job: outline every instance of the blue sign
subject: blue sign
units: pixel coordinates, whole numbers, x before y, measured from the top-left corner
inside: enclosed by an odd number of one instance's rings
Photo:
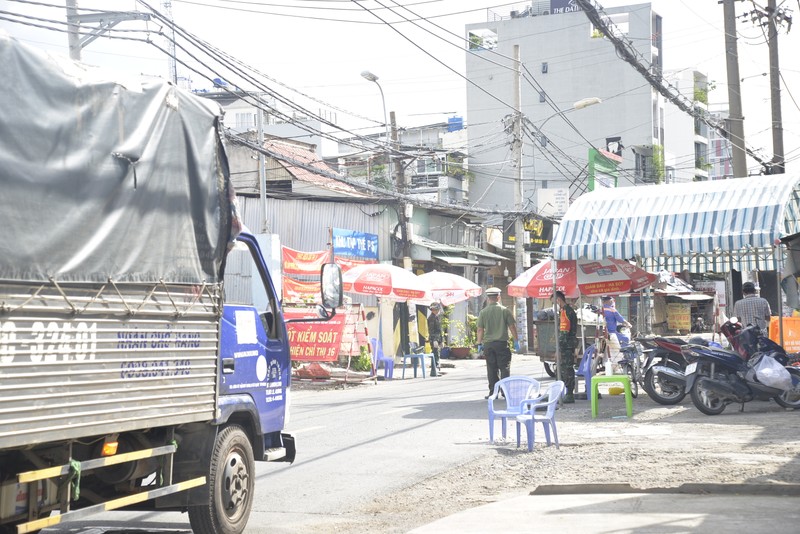
[[[551,14],[556,14],[574,12],[582,11],[581,7],[577,3],[575,0],[551,0],[550,4],[550,8]]]
[[[365,233],[342,229],[333,228],[333,243],[334,255],[344,255],[368,259],[378,259],[378,236],[374,234]]]

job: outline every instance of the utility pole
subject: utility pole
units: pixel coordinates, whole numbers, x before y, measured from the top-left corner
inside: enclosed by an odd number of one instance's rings
[[[101,12],[82,15],[78,14],[77,0],[66,0],[66,14],[68,29],[68,41],[70,58],[77,61],[81,61],[81,50],[96,39],[121,22],[131,20],[140,20],[149,21],[151,17],[148,13],[142,13],[137,11],[129,12]],[[81,39],[81,28],[87,28],[86,35]],[[91,27],[90,24],[97,24]]]
[[[525,253],[524,245],[523,200],[522,144],[522,113],[521,90],[521,58],[519,45],[514,45],[513,49],[514,71],[514,81],[513,85],[515,114],[512,147],[512,156],[515,166],[514,203],[517,214],[515,218],[515,260],[516,276],[520,276],[524,270],[524,257]],[[518,337],[520,341],[521,350],[527,351],[527,313],[526,298],[517,297],[515,301],[517,328]]]
[[[748,176],[747,169],[742,110],[736,29],[735,0],[720,0],[723,4],[728,91],[729,107],[729,132],[732,149],[732,161],[734,177],[744,177]]]
[[[172,24],[171,29],[171,38],[168,43],[169,59],[169,74],[173,84],[177,86],[178,81],[177,72],[176,47],[175,38],[176,40],[174,21],[172,11],[172,4],[171,0],[162,0],[162,6],[165,11],[165,14]]]
[[[261,232],[268,233],[267,216],[267,197],[266,193],[265,156],[262,150],[258,151],[258,169],[259,189],[260,197],[259,202],[262,221]],[[256,107],[257,144],[261,150],[264,146],[263,112],[260,106],[263,93],[259,93],[257,98],[259,103]]]
[[[785,170],[780,89],[780,79],[778,37],[776,18],[781,15],[776,6],[776,0],[769,0],[767,9],[768,39],[770,70],[771,105],[772,125],[773,151],[771,174],[783,174]]]
[[[66,0],[66,6],[68,26],[68,37],[69,55],[72,60],[80,61],[81,57],[81,49],[79,29],[79,25],[77,22],[77,0]]]
[[[402,162],[393,162],[392,154],[396,147],[398,142],[398,135],[395,112],[389,111],[390,123],[391,139],[389,144],[390,148],[388,156],[390,177],[394,182],[398,190],[404,195],[408,195],[408,185],[406,182],[404,168]],[[412,270],[411,245],[411,237],[409,234],[409,220],[411,216],[410,212],[413,208],[411,204],[404,200],[399,200],[398,220],[400,225],[401,237],[401,249],[402,265],[405,270]]]

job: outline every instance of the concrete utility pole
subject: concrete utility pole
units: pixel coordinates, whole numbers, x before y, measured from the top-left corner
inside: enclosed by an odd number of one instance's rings
[[[77,0],[66,0],[66,6],[68,29],[68,41],[70,58],[77,61],[81,61],[81,50],[110,29],[121,22],[129,20],[143,20],[147,21],[151,18],[149,14],[135,11],[131,12],[107,12],[79,15],[77,11]],[[82,38],[80,32],[84,26],[89,30],[88,34]],[[93,27],[87,24],[97,24]]]
[[[66,6],[68,26],[68,37],[69,55],[71,59],[78,61],[81,59],[81,50],[79,30],[79,25],[77,22],[77,0],[66,0]]]
[[[524,227],[522,211],[523,207],[522,139],[522,113],[521,90],[521,58],[519,45],[514,45],[513,49],[514,69],[514,81],[513,85],[515,114],[512,147],[513,158],[515,166],[515,205],[515,210],[518,214],[515,219],[515,260],[516,276],[520,276],[524,270],[524,258],[525,252]],[[526,298],[515,298],[517,329],[521,350],[527,352],[527,313]]]
[[[733,156],[732,161],[734,177],[744,177],[748,176],[747,169],[742,110],[736,29],[735,0],[721,0],[723,4],[728,91],[729,105],[729,139],[732,145]]]
[[[404,200],[400,202],[400,207],[398,215],[401,227],[402,253],[402,267],[407,270],[412,270],[411,246],[411,236],[409,230],[409,221],[413,214],[413,205]],[[390,167],[393,173],[392,177],[397,187],[403,195],[408,195],[408,185],[405,175],[405,168],[400,160]],[[398,145],[398,135],[395,112],[391,110],[390,115],[391,137],[389,158],[391,162],[392,153]]]
[[[779,51],[778,46],[776,17],[778,13],[775,0],[769,0],[767,9],[768,13],[768,41],[770,68],[771,103],[772,125],[773,151],[771,174],[784,174],[785,168],[781,105],[780,86]]]
[[[266,180],[265,167],[266,163],[263,151],[258,151],[258,158],[259,200],[262,222],[261,233],[268,233],[267,216],[267,203]],[[261,108],[257,106],[256,109],[257,143],[260,148],[264,148],[264,139],[263,112]],[[257,95],[260,104],[262,94]]]

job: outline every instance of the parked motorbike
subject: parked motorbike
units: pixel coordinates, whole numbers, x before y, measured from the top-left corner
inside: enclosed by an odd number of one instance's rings
[[[650,351],[644,366],[643,388],[650,398],[661,405],[673,405],[682,401],[687,393],[685,370],[688,363],[680,350],[689,343],[706,346],[710,345],[720,347],[717,343],[697,337],[688,341],[677,337],[656,337],[649,340],[656,347]]]
[[[763,335],[757,326],[737,327],[733,318],[722,329],[729,336],[734,350],[691,344],[687,344],[680,349],[688,362],[685,372],[687,378],[686,390],[691,392],[691,397],[694,404],[705,415],[717,415],[723,412],[727,404],[740,403],[744,410],[744,403],[754,400],[773,400],[782,407],[796,409],[800,409],[800,369],[792,366],[786,366],[788,358],[782,347]],[[791,379],[791,388],[786,390],[770,386],[760,381],[756,375],[755,363],[763,358],[773,358],[788,372]]]

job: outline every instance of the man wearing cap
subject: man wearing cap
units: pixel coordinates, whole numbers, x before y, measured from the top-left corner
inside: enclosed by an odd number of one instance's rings
[[[487,398],[493,394],[495,385],[500,379],[510,376],[511,352],[508,345],[508,332],[510,331],[513,337],[515,351],[519,351],[519,343],[517,336],[516,324],[511,311],[500,303],[500,288],[493,287],[486,290],[487,304],[480,313],[477,322],[477,340],[479,352],[483,351],[486,362],[489,391]]]
[[[433,302],[430,306],[430,314],[427,319],[428,329],[428,339],[430,343],[433,355],[431,366],[430,376],[434,377],[439,376],[440,347],[443,340],[441,322],[441,304],[437,302]]]
[[[757,296],[755,285],[753,282],[745,282],[742,286],[743,298],[735,303],[733,311],[733,315],[737,317],[743,326],[754,325],[759,327],[762,331],[766,331],[770,320],[771,313],[771,309],[768,301],[761,297]]]

